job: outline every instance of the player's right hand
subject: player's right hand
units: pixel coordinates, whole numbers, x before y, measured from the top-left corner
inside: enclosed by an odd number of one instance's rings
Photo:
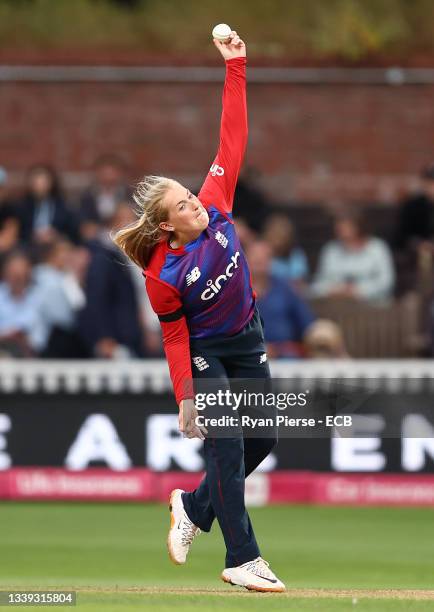
[[[214,44],[218,49],[225,60],[233,59],[239,57],[246,57],[246,46],[244,42],[238,35],[236,31],[232,31],[230,37],[226,42],[220,41],[217,39],[213,39]]]
[[[197,438],[204,440],[208,430],[203,426],[198,426],[195,420],[198,415],[198,412],[195,406],[193,399],[185,399],[180,402],[179,407],[179,430],[187,438]]]

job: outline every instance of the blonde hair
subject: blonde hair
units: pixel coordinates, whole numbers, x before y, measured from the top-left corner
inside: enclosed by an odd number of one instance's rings
[[[159,227],[160,222],[167,220],[167,209],[163,203],[164,196],[172,184],[172,180],[165,177],[149,175],[137,184],[134,194],[133,199],[137,206],[135,212],[138,218],[135,222],[119,230],[111,237],[114,243],[135,263],[143,269],[147,266],[153,248],[167,233]]]

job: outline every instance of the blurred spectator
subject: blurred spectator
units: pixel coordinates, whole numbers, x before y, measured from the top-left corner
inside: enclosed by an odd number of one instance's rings
[[[423,170],[421,174],[422,183],[420,192],[402,202],[399,208],[395,240],[395,244],[396,248],[401,250],[416,247],[421,243],[431,240],[434,235],[434,162]]]
[[[237,183],[234,198],[234,215],[236,219],[241,219],[253,230],[258,233],[262,230],[265,219],[268,213],[268,209],[266,200],[260,188],[258,178],[259,174],[259,170],[252,166],[246,166],[242,171]]]
[[[110,238],[110,229],[117,229],[123,225],[124,215],[123,207],[121,204],[95,238],[87,242],[91,257],[85,280],[86,306],[80,311],[78,319],[80,335],[92,356],[102,358],[127,358],[142,357],[144,353],[143,332],[140,321],[139,305],[134,281],[124,257]]]
[[[234,221],[235,228],[242,247],[245,251],[247,249],[249,244],[250,244],[258,239],[258,234],[252,229],[248,225],[243,218],[235,218]]]
[[[400,294],[415,290],[428,297],[432,291],[432,276],[434,252],[434,163],[422,170],[421,177],[421,190],[416,194],[402,202],[399,207],[394,239],[395,257],[398,273],[398,287],[396,291]]]
[[[107,222],[115,213],[119,203],[126,201],[130,198],[131,192],[125,181],[125,167],[121,160],[114,155],[106,155],[99,158],[95,164],[95,175],[93,184],[82,194],[80,205],[80,232],[83,239],[91,239],[96,237],[99,231],[99,227]]]
[[[60,235],[66,236],[73,242],[78,242],[78,225],[74,214],[68,208],[62,194],[57,176],[53,168],[43,165],[36,165],[31,168],[28,174],[27,185],[27,192],[21,204],[21,217],[22,221],[21,234],[21,239],[28,244],[32,242],[40,244],[51,240]]]
[[[267,219],[263,235],[264,239],[269,243],[272,249],[273,255],[271,270],[274,277],[293,282],[300,286],[306,281],[309,273],[307,258],[305,252],[299,247],[295,245],[295,232],[293,224],[285,214],[279,213],[275,213]]]
[[[336,240],[325,245],[321,251],[318,269],[311,289],[314,296],[344,297],[367,300],[373,302],[380,302],[391,298],[395,281],[395,275],[392,257],[389,248],[384,241],[368,234],[362,214],[358,212],[345,211],[335,219],[335,230]]]
[[[39,352],[44,342],[44,325],[40,315],[38,291],[32,281],[32,266],[29,258],[23,251],[13,251],[7,255],[3,264],[2,275],[2,281],[0,285],[0,354],[17,357],[30,357]]]
[[[147,353],[151,356],[160,356],[164,355],[161,334],[161,326],[158,317],[155,313],[150,303],[145,284],[145,280],[141,269],[135,265],[126,257],[122,251],[119,251],[120,256],[122,257],[134,283],[139,307],[140,321],[143,330]],[[112,230],[119,229],[133,223],[137,218],[133,208],[129,203],[124,202],[118,205],[115,217],[112,221]]]
[[[9,197],[8,184],[8,175],[6,169],[0,166],[0,223],[1,223],[16,211],[16,207],[12,203]]]
[[[0,268],[6,254],[12,250],[18,245],[20,230],[20,219],[17,207],[13,205],[9,197],[7,182],[7,171],[2,167],[0,167]]]
[[[40,263],[34,269],[34,278],[39,297],[39,303],[40,315],[44,325],[44,336],[42,340],[40,349],[44,357],[55,358],[83,358],[88,355],[77,333],[76,326],[77,312],[85,306],[85,296],[74,267],[75,258],[74,250],[85,250],[81,247],[75,247],[65,239],[60,238],[53,240],[42,247],[40,255]]]
[[[268,355],[272,358],[277,357],[295,358],[303,356],[303,341],[306,333],[314,319],[313,315],[305,301],[291,288],[287,282],[271,275],[272,253],[270,245],[264,241],[256,241],[247,248],[247,256],[252,277],[252,284],[257,296],[257,303],[259,311],[264,321],[264,331]]]
[[[346,349],[342,331],[338,324],[332,321],[325,319],[319,319],[313,323],[307,331],[305,337],[305,344],[307,357],[313,359],[337,359],[348,358],[348,354]]]

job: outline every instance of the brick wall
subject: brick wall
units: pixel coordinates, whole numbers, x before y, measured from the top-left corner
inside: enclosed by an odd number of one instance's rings
[[[288,85],[250,84],[248,94],[249,102],[250,135],[247,161],[262,170],[265,189],[276,200],[300,199],[305,200],[356,200],[368,198],[392,202],[403,189],[415,187],[415,177],[421,167],[434,158],[434,85],[369,85]],[[0,83],[0,162],[10,170],[15,183],[20,183],[23,170],[36,161],[51,162],[65,173],[66,185],[74,189],[87,181],[92,162],[100,153],[119,151],[131,167],[131,180],[145,173],[161,173],[175,176],[194,186],[206,172],[216,148],[221,98],[221,84],[51,83]]]

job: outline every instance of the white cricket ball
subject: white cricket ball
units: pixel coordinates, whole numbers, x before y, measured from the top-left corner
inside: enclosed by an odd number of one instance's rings
[[[232,31],[229,25],[222,23],[215,26],[212,31],[212,37],[222,42],[224,42],[228,40]]]

